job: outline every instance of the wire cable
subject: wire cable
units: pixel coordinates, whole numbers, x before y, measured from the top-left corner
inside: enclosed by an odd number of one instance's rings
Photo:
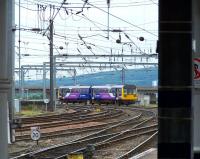
[[[109,16],[110,15],[128,24],[133,26],[146,32],[154,36],[158,37],[159,36],[155,34],[151,32],[150,32],[147,30],[138,26],[127,21],[119,17],[114,15],[115,14],[110,13],[109,12]],[[88,2],[87,4],[94,7],[99,10],[107,14],[108,12],[92,4]]]

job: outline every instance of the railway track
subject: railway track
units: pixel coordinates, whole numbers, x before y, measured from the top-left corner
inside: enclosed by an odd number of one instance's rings
[[[26,154],[13,158],[14,159],[24,159],[28,157],[29,158],[31,157],[37,159],[41,159],[49,158],[47,159],[61,157],[64,155],[66,156],[68,154],[72,152],[79,151],[77,150],[83,149],[89,144],[96,144],[100,143],[104,144],[107,142],[111,142],[111,140],[116,140],[114,139],[122,137],[126,134],[128,134],[139,131],[139,129],[135,129],[150,121],[154,119],[152,118],[151,118],[144,120],[141,119],[141,114],[137,116],[120,122],[116,124],[99,131],[83,137],[76,140],[74,140],[69,143],[62,144],[58,145],[48,148],[38,151]],[[151,131],[156,131],[156,126],[158,126],[154,124],[151,128],[154,129],[149,132],[145,132],[147,133],[151,133]],[[138,122],[135,122],[140,119],[141,120],[138,124]],[[124,129],[126,128],[129,124],[128,129]],[[147,130],[151,127],[146,127]],[[130,128],[130,123],[132,123],[131,126]]]
[[[51,114],[50,112],[50,114],[40,115],[32,117],[24,117],[18,118],[21,120],[22,124],[27,124],[38,123],[42,123],[47,122],[60,120],[72,118],[83,115],[86,115],[92,112],[91,106],[69,106],[66,108],[65,106],[65,110],[62,111],[67,111],[63,113],[58,113],[54,114],[56,113]],[[102,109],[101,107],[101,111],[104,111],[103,107]],[[71,110],[73,112],[67,112],[70,111]]]
[[[80,110],[78,111],[77,111],[69,113],[63,113],[51,115],[38,116],[34,117],[26,117],[20,118],[22,124],[28,124],[39,123],[43,123],[53,121],[68,119],[71,117],[73,118],[74,117],[82,115],[86,115],[90,113],[92,111],[88,110],[83,110],[85,111]]]
[[[103,129],[109,125],[115,124],[119,122],[118,121],[116,122],[112,122],[99,125],[89,126],[91,127],[78,128],[63,130],[58,131],[56,132],[42,133],[41,139],[49,139],[57,137],[67,137],[78,134],[86,133],[95,131],[99,131]],[[16,142],[22,141],[26,141],[33,140],[31,139],[29,134],[26,135],[16,136]]]
[[[138,153],[144,150],[146,146],[152,142],[152,140],[153,140],[157,137],[158,131],[155,132],[149,137],[144,141],[129,151],[117,158],[118,159],[126,159],[132,157]]]
[[[106,111],[96,114],[84,115],[74,117],[69,120],[65,120],[54,122],[43,123],[37,124],[39,123],[33,124],[31,124],[25,125],[15,131],[20,133],[26,131],[30,131],[31,126],[32,127],[39,126],[41,130],[42,129],[51,128],[55,127],[71,125],[77,124],[81,124],[93,121],[93,122],[96,121],[100,120],[102,121],[109,118],[114,118],[123,114],[123,111],[121,110],[116,110],[112,111]]]
[[[70,109],[68,107],[68,110],[71,110],[74,112],[56,113],[58,114],[43,115],[32,117],[24,117],[20,118],[20,119],[23,125],[24,124],[41,123],[53,121],[68,119],[83,115],[86,115],[92,112],[91,107],[79,106],[80,107],[75,106],[74,107],[70,107]]]
[[[17,148],[18,152],[17,152],[12,148],[10,152],[10,157],[23,159],[28,158],[35,158],[39,157],[39,151],[45,151],[41,154],[47,154],[40,158],[53,158],[55,157],[48,156],[48,152],[51,153],[51,148],[53,152],[54,147],[53,145],[67,147],[67,143],[78,142],[84,147],[77,147],[76,145],[72,146],[68,145],[67,152],[62,152],[62,150],[55,150],[58,158],[63,155],[67,156],[66,155],[72,152],[75,152],[82,149],[84,152],[84,149],[87,145],[87,140],[89,145],[91,144],[96,145],[104,141],[109,142],[109,138],[113,138],[114,141],[114,135],[120,135],[121,132],[123,137],[124,134],[122,132],[126,131],[127,129],[131,130],[134,126],[138,125],[136,128],[143,126],[143,127],[147,126],[148,128],[149,124],[148,118],[153,124],[157,123],[156,119],[156,115],[155,111],[148,110],[139,108],[127,107],[106,106],[102,105],[95,108],[94,106],[74,106],[68,107],[68,109],[75,108],[77,112],[83,111],[85,114],[85,116],[90,115],[95,113],[110,112],[113,110],[122,111],[121,115],[116,114],[116,117],[111,118],[110,116],[106,118],[101,125],[96,125],[88,124],[90,121],[85,120],[81,121],[81,118],[73,123],[72,121],[72,127],[67,127],[67,130],[60,130],[56,132],[43,132],[41,138],[42,140],[38,146],[33,143],[29,141],[31,137],[27,134],[17,137],[17,141],[26,141],[24,142],[20,142],[15,146],[20,145],[21,148]],[[77,128],[75,127],[80,121],[91,126],[81,128],[77,126]],[[137,114],[141,113],[141,115],[138,119],[132,120],[127,120],[131,118],[135,115],[139,115]],[[109,146],[104,146],[105,148],[108,147],[108,149],[102,151],[102,154],[107,152],[107,153],[111,152]],[[96,148],[97,152],[101,152],[102,148],[98,149]],[[102,123],[98,121],[101,121],[105,119],[99,119],[96,123]],[[27,141],[27,147],[22,147]],[[122,155],[122,153],[115,157],[110,158],[116,158]],[[98,109],[101,108],[101,112],[98,112]],[[80,142],[85,141],[85,145]],[[141,138],[140,136],[136,136],[136,138]],[[20,151],[20,149],[24,149],[24,151]],[[131,148],[125,151],[128,152]],[[97,158],[100,158],[104,159],[101,156]],[[149,132],[148,136],[152,134]],[[148,117],[154,117],[151,119]],[[121,126],[115,126],[119,124]],[[98,140],[98,137],[102,138]],[[89,141],[94,138],[91,142]],[[104,145],[109,145],[108,143]],[[129,138],[132,140],[132,137]],[[126,120],[122,120],[128,118]],[[43,124],[42,122],[39,124]],[[57,129],[55,126],[55,130]],[[45,130],[45,128],[41,130]],[[138,145],[134,145],[133,147]],[[38,156],[37,155],[38,152]]]
[[[135,154],[137,153],[148,144],[154,139],[155,135],[153,135],[157,133],[157,124],[154,124],[152,125],[139,128],[131,129],[132,130],[127,130],[124,132],[114,135],[114,136],[107,139],[102,142],[98,143],[94,145],[94,159],[102,158],[102,159],[104,158],[103,155],[98,155],[98,153],[103,151],[103,149],[106,149],[108,152],[110,148],[114,149],[119,150],[116,145],[120,145],[120,148],[122,144],[127,141],[130,142],[136,142],[138,137],[145,136],[147,139],[132,149],[125,153],[119,157],[118,158],[121,159],[126,159],[131,157]],[[87,152],[87,147],[73,152],[72,153],[78,153],[82,152],[84,156],[85,154],[86,156],[85,152]],[[56,158],[57,159],[63,159],[68,155],[64,155]],[[104,157],[107,158],[117,158],[117,154],[116,156],[108,157],[110,156]],[[117,153],[115,152],[114,152],[115,154]]]

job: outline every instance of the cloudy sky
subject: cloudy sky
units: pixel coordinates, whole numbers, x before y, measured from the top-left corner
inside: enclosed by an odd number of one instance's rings
[[[20,6],[21,14],[20,18],[21,26],[20,36],[21,40],[21,65],[30,65],[43,64],[43,62],[49,62],[49,32],[48,28],[50,19],[54,18],[54,55],[63,54],[70,54],[77,55],[77,58],[57,59],[57,61],[102,61],[106,62],[117,61],[122,61],[121,58],[98,58],[85,59],[80,56],[82,55],[89,54],[93,55],[103,54],[108,55],[112,54],[117,55],[117,54],[134,55],[143,53],[150,54],[155,53],[156,41],[158,38],[158,0],[110,0],[109,19],[109,24],[108,21],[108,9],[107,0],[88,0],[86,4],[83,0],[66,0],[65,4],[61,5],[63,1],[61,0],[20,0]],[[123,59],[123,61],[147,62],[156,62],[157,59],[135,58]],[[17,30],[16,35],[16,44],[15,48],[16,52],[16,67],[18,67],[19,60],[18,56],[19,52],[19,46],[18,42],[19,38],[19,33]],[[19,26],[19,1],[16,1],[15,16],[15,23],[18,28]],[[40,32],[29,31],[33,28],[39,28],[43,30]],[[116,40],[121,36],[121,44],[116,43]],[[144,41],[140,41],[138,37],[144,37]],[[113,32],[113,30],[122,30],[122,32]],[[95,72],[99,70],[90,70],[91,71]],[[61,71],[59,75],[63,75]]]

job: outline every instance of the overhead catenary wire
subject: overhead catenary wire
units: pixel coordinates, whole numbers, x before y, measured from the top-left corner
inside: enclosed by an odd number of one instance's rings
[[[91,22],[95,25],[101,30],[103,31],[104,30],[100,28],[95,24],[94,24],[95,22],[88,19],[90,18],[88,18],[83,14],[84,17]],[[108,31],[106,30],[105,30],[106,32]],[[104,26],[105,26],[105,25],[104,24]],[[134,31],[135,31],[135,30],[134,29]]]
[[[66,37],[65,35],[65,40],[69,38],[71,37]],[[96,39],[94,40],[98,40],[100,39]],[[98,33],[97,35],[99,35]],[[90,37],[89,35],[88,37]],[[56,34],[55,33],[55,35],[56,35]],[[101,36],[101,35],[100,34],[100,36]],[[103,37],[103,36],[102,35],[102,37]],[[60,42],[61,42],[61,41],[60,40]]]
[[[133,26],[146,32],[154,36],[158,37],[159,36],[155,34],[151,32],[150,32],[147,30],[138,26],[123,19],[119,17],[114,15],[115,14],[110,13],[108,14],[126,23],[128,23],[128,24]],[[109,13],[108,12],[92,4],[88,2],[87,4],[92,6],[105,13]]]
[[[52,23],[59,12],[63,5],[66,1],[67,0],[63,0],[63,1],[60,7],[55,14],[56,15],[53,15],[52,19],[51,17],[51,22],[43,34],[44,35],[45,35],[47,31],[50,27],[51,23]]]
[[[110,49],[112,46],[113,51],[113,53],[118,51],[121,52],[120,48],[120,45],[117,46],[115,42],[116,38],[113,37],[109,42],[113,45],[111,46],[105,45],[104,46],[103,42],[106,43],[106,40],[102,39],[104,38],[99,38],[98,35],[99,33],[95,34],[97,35],[96,37],[94,32],[98,30],[93,30],[94,34],[89,34],[86,40],[85,38],[83,43],[82,44],[86,43],[85,47],[84,49],[84,45],[81,45],[81,40],[74,37],[77,37],[77,30],[75,30],[72,32],[73,30],[65,30],[70,33],[66,34],[67,33],[62,34],[63,30],[56,28],[55,32],[56,31],[58,34],[65,35],[69,36],[62,40],[62,39],[55,36],[56,42],[59,47],[59,43],[63,43],[67,41],[70,41],[70,45],[73,47],[70,47],[71,51],[73,51],[73,53],[76,49],[75,44],[79,45],[80,46],[79,48],[83,54],[87,53],[88,47],[86,47],[91,45],[92,49],[95,53],[96,54],[103,52],[108,53],[110,53]],[[81,18],[86,20],[92,24],[93,22],[94,27],[98,28],[99,29],[98,32],[101,31],[100,35],[102,34],[102,37],[104,37],[102,33],[104,32],[110,31],[114,29],[116,28],[113,28],[105,29],[104,30],[102,26],[108,26],[104,24],[100,25],[100,23],[91,19],[85,14],[78,14],[76,15],[76,10],[71,11],[67,9],[63,7],[61,8],[66,14],[64,16],[63,12],[58,12],[61,20],[67,20],[61,18],[69,18],[69,16],[76,16]],[[47,20],[43,17],[45,12],[44,9],[42,9],[38,11],[42,12],[40,13],[41,17],[40,22]],[[131,53],[131,51],[134,55],[134,51],[129,50],[129,48],[125,46],[124,49],[124,53]],[[41,3],[45,2],[46,4],[46,6],[49,6],[49,3],[46,3],[48,1],[44,0],[46,1],[32,1],[36,4],[40,4],[37,2],[41,2]],[[87,34],[83,35],[84,30],[78,29],[80,30],[80,34],[83,38],[86,37]],[[55,11],[58,10],[57,3],[53,3],[55,4],[54,13],[55,16]],[[29,48],[35,49],[31,44]],[[57,23],[56,26],[59,26],[59,22],[54,22]],[[87,8],[86,3],[84,7],[85,8]],[[34,55],[37,56],[43,56],[41,55]],[[68,11],[68,14],[67,15],[66,10]],[[32,44],[36,43],[32,41]],[[137,31],[141,30],[139,29],[139,27]],[[48,14],[45,15],[48,17]],[[43,49],[38,49],[39,50],[37,51],[41,50]],[[83,3],[79,3],[82,4],[83,7]],[[30,7],[31,9],[34,7]],[[27,7],[29,8],[28,4]],[[91,21],[87,20],[90,19]],[[94,7],[92,8],[97,8],[95,7]],[[136,32],[136,30],[133,31]],[[146,32],[145,29],[144,32]],[[131,35],[129,34],[128,34],[129,36]],[[95,42],[95,43],[93,42],[94,40]],[[25,47],[28,48],[28,47],[27,46]],[[31,52],[30,52],[31,54],[33,53]],[[115,27],[118,28],[120,27]],[[36,38],[37,39],[40,37]],[[38,52],[36,53],[39,54]],[[32,0],[28,0],[30,1]]]
[[[152,0],[148,0],[150,1],[154,4],[158,6],[158,3],[156,3]]]
[[[153,4],[151,3],[158,4],[152,0],[145,0],[143,1],[127,2],[120,3],[118,2],[112,2],[113,5],[111,6],[112,8],[119,7],[123,7],[136,6],[151,5]],[[61,3],[54,1],[47,1],[31,0],[33,1],[27,0],[23,0],[27,2],[28,2],[28,3],[33,5],[33,4],[41,2],[39,3],[47,5],[50,4],[58,5]],[[104,8],[106,8],[105,3],[105,1],[92,1],[92,3],[99,7]],[[82,3],[69,2],[66,4],[71,5],[82,5]]]
[[[109,47],[97,44],[89,43],[87,41],[87,44],[91,45],[97,48],[103,49],[103,52],[104,50],[105,52],[104,48],[105,49],[107,49],[105,48],[110,49],[111,47]],[[81,43],[77,43],[77,38],[70,38],[69,36],[71,43],[74,42],[74,44],[79,44]],[[47,50],[43,50],[34,48],[26,48],[29,49],[35,50],[49,52]],[[116,51],[120,49],[113,47],[112,48],[113,50],[117,50]],[[37,43],[36,41],[36,44],[46,44],[44,43]],[[56,40],[56,41],[60,42],[64,42],[62,41],[60,41]],[[66,39],[69,37],[64,37]],[[47,42],[46,45],[48,45]],[[37,41],[39,40],[38,38]],[[131,51],[126,51],[129,52]],[[41,40],[43,40],[42,38]],[[34,43],[33,41],[32,43]],[[109,52],[108,50],[107,52]]]
[[[24,0],[22,1],[27,2],[34,3],[32,2],[36,3],[39,2],[48,3],[48,4],[52,3],[61,4],[57,1],[53,0]],[[149,2],[149,0],[141,0],[135,1],[137,0],[132,1],[134,0],[129,0],[129,2],[126,2],[122,3],[124,2],[119,2],[115,1],[112,3],[117,4],[122,4],[126,3],[129,4],[133,4],[142,3]],[[93,0],[91,1],[95,4],[100,4],[98,3],[105,4],[105,0],[96,0],[98,1]],[[70,0],[72,1],[68,0],[68,4],[82,4],[81,2],[77,2],[74,0]],[[156,0],[151,0],[154,1],[158,1]]]
[[[139,26],[129,22],[121,18],[110,13],[109,14],[110,15],[120,20],[126,22],[124,23],[128,23],[128,24],[133,26],[148,33],[157,37],[157,35],[143,28],[142,28]],[[108,14],[108,13],[108,12],[104,10],[99,7],[96,6],[86,1],[86,3],[89,5],[93,6],[93,7],[98,9]],[[64,3],[63,1],[62,6],[57,10],[60,10]],[[82,0],[84,3],[85,5],[85,1],[83,0]],[[55,16],[56,16],[58,12],[57,12]]]

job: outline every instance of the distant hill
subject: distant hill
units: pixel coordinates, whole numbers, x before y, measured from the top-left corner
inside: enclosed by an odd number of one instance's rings
[[[77,84],[84,85],[96,85],[115,84],[119,84],[123,83],[121,81],[122,74],[121,76],[121,71],[110,71],[108,72],[102,72],[98,73],[88,74],[77,76]],[[158,79],[158,70],[157,66],[152,68],[134,69],[125,71],[125,83],[128,84],[134,84],[138,86],[152,86],[152,81],[154,81]],[[74,79],[70,77],[66,77],[62,78],[57,78],[57,86],[66,85],[73,85],[74,83]],[[25,83],[25,87],[42,87],[43,85],[43,81],[41,80],[29,80],[24,82]],[[46,80],[47,87],[49,87],[49,80],[50,79]],[[18,83],[17,81],[16,84]]]

